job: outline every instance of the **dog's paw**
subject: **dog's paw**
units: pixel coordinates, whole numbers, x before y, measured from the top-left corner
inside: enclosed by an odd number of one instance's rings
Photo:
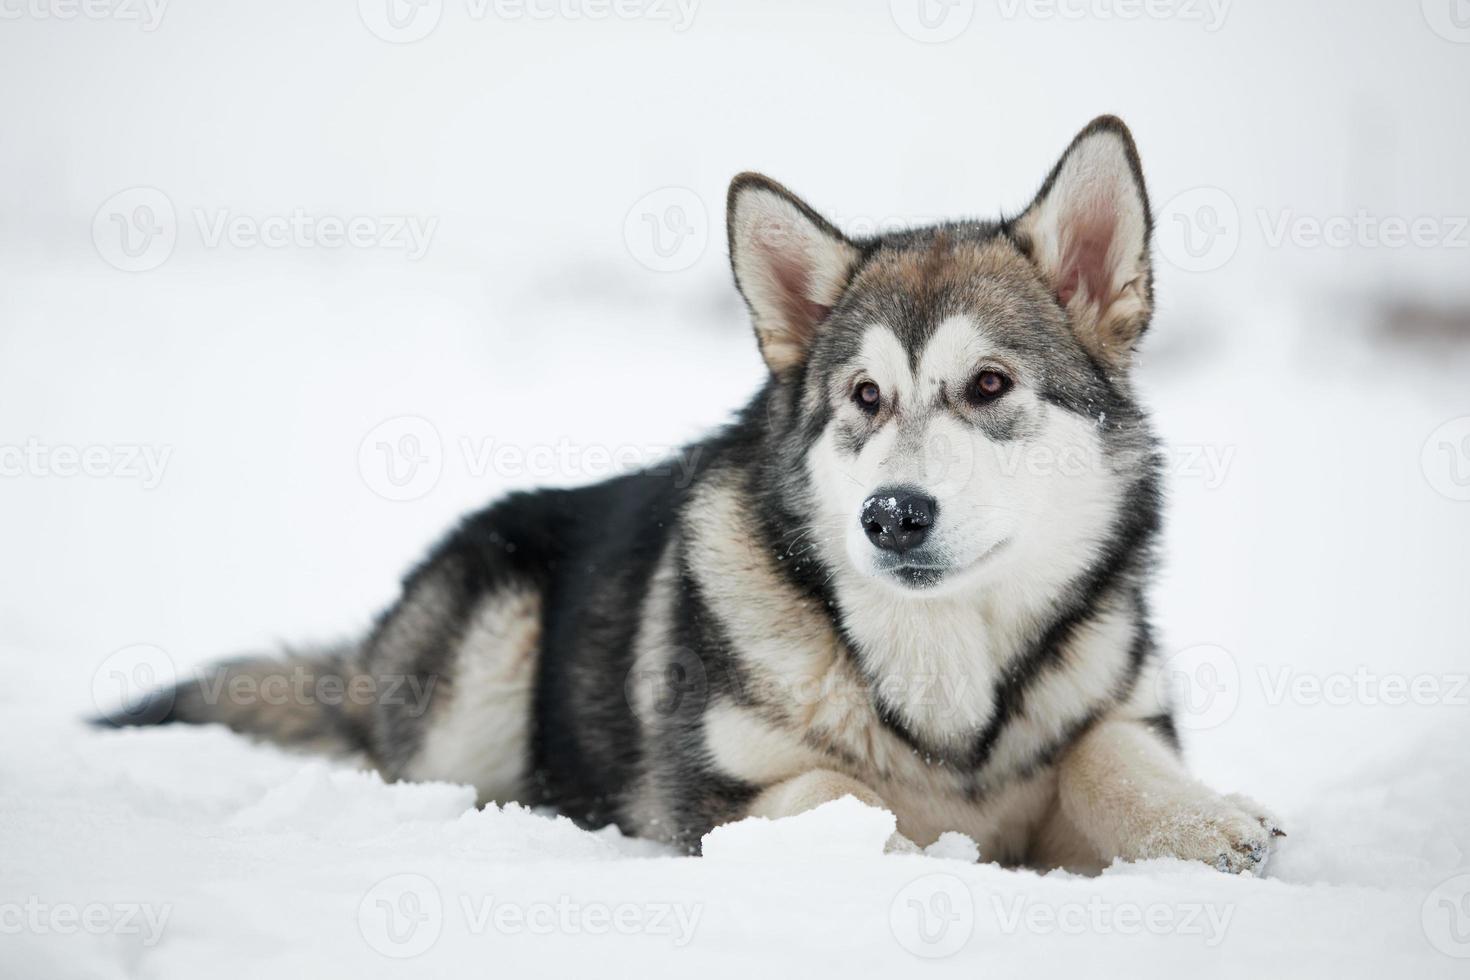
[[[1139,857],[1171,857],[1204,862],[1225,873],[1258,875],[1263,872],[1276,837],[1286,836],[1278,820],[1262,807],[1242,795],[1220,796],[1209,793],[1183,801],[1156,814],[1151,826],[1139,842]]]
[[[1287,836],[1280,820],[1270,811],[1249,797],[1239,793],[1232,793],[1225,796],[1225,800],[1255,817],[1265,828],[1272,837],[1283,837]]]

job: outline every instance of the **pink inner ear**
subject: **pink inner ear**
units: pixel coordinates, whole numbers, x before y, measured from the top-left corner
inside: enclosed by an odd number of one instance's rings
[[[799,256],[794,259],[788,254],[772,249],[768,254],[770,271],[778,290],[783,317],[788,329],[798,333],[798,339],[805,340],[800,334],[825,320],[831,311],[830,307],[812,301],[808,296],[809,280],[808,268],[801,261]]]
[[[1101,310],[1111,304],[1114,272],[1108,258],[1117,225],[1116,217],[1105,200],[1095,199],[1079,210],[1063,228],[1063,252],[1057,288],[1058,298],[1065,307],[1081,287],[1085,286],[1088,299]]]

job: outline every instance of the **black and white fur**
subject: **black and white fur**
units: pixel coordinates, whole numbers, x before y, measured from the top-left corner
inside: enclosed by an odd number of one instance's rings
[[[928,844],[951,829],[974,837],[987,861],[1094,869],[1113,860],[1173,856],[1254,872],[1266,858],[1275,826],[1252,802],[1214,793],[1185,774],[1169,705],[1158,701],[1146,592],[1160,516],[1159,463],[1147,421],[1134,396],[1129,361],[1151,315],[1150,215],[1140,163],[1125,125],[1103,116],[1080,132],[1024,213],[1001,222],[959,222],[865,239],[849,239],[776,182],[750,173],[734,179],[728,205],[730,258],[771,377],[733,424],[698,444],[692,479],[645,471],[584,488],[515,494],[465,519],[405,581],[401,597],[360,644],[289,660],[255,659],[226,664],[226,675],[264,681],[289,670],[433,693],[426,701],[237,703],[226,687],[189,682],[161,697],[147,721],[212,722],[287,744],[363,755],[388,777],[470,782],[483,800],[549,804],[589,826],[607,823],[696,852],[711,827],[751,815],[783,817],[850,793],[897,815],[896,849]],[[893,487],[928,501],[921,545],[905,552],[879,546],[878,531],[905,517]]]

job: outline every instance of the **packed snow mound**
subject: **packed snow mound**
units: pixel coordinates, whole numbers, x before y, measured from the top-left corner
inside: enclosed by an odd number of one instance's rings
[[[707,860],[724,861],[785,862],[790,860],[868,858],[883,854],[885,845],[897,828],[893,813],[865,805],[849,795],[798,815],[778,820],[761,817],[752,817],[715,828],[702,839],[702,853]]]

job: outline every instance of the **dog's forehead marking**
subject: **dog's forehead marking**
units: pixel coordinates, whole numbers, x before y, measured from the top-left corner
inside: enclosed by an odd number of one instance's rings
[[[862,366],[874,375],[873,381],[902,398],[912,392],[914,379],[907,352],[895,332],[885,324],[875,323],[868,326],[863,332],[859,355]]]
[[[937,398],[944,385],[963,378],[973,370],[989,349],[984,336],[969,316],[957,314],[943,320],[927,339],[917,358],[912,358],[895,332],[885,324],[873,323],[865,329],[859,351],[860,364],[873,375],[873,380],[905,404]]]
[[[930,336],[920,356],[917,374],[918,385],[923,393],[936,393],[947,382],[959,379],[969,374],[988,350],[984,337],[971,318],[965,315],[952,315],[941,322]]]

